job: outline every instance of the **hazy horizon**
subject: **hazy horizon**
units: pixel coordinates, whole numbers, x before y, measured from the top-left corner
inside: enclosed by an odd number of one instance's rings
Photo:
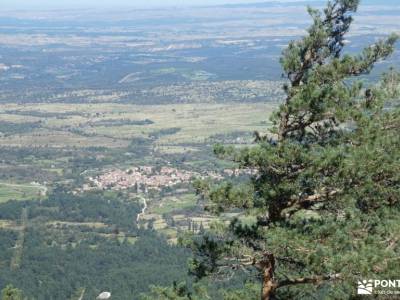
[[[134,1],[124,0],[86,0],[78,1],[80,0],[58,1],[57,2],[50,0],[31,0],[28,5],[25,0],[3,0],[0,10],[3,9],[23,9],[38,8],[43,9],[50,8],[67,8],[74,9],[72,8],[95,7],[101,8],[108,7],[106,8],[115,7],[130,7],[147,8],[160,7],[183,6],[208,6],[213,5],[236,4],[242,4],[262,2],[279,2],[283,3],[288,2],[307,2],[307,0],[252,0],[145,0],[138,0]],[[319,0],[311,0],[310,2],[314,2]]]
[[[40,0],[32,0],[26,3],[26,0],[2,0],[0,11],[15,10],[22,10],[37,9],[41,10],[52,9],[71,9],[94,8],[108,8],[137,8],[141,9],[152,8],[179,7],[214,6],[230,4],[235,5],[235,4],[272,3],[303,2],[307,3],[324,2],[328,0],[138,0],[134,1],[126,0],[70,0],[66,1]],[[397,0],[361,0],[361,4],[396,5],[400,5]]]

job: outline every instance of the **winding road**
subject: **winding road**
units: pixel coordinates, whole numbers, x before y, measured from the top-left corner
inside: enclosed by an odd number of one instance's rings
[[[148,206],[147,204],[147,200],[142,196],[138,196],[143,202],[143,207],[141,213],[140,212],[137,216],[137,220],[136,218],[137,225],[139,225],[140,218],[145,215],[146,210]]]
[[[86,288],[85,287],[82,291],[80,296],[78,300],[83,300],[83,299],[85,292]]]

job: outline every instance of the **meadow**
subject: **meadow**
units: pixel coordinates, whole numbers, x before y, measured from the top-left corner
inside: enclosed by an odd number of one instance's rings
[[[34,198],[37,199],[43,198],[46,194],[47,188],[38,184],[30,183],[32,184],[18,184],[14,183],[0,182],[0,203],[11,200],[26,200]]]

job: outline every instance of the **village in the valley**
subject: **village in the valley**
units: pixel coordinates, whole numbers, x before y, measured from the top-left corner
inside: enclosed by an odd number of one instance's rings
[[[126,169],[114,169],[104,170],[100,175],[87,177],[87,182],[80,188],[72,192],[75,194],[82,193],[93,190],[116,191],[121,191],[125,190],[129,192],[133,198],[140,202],[142,206],[141,213],[136,216],[136,223],[143,228],[153,228],[166,234],[169,242],[173,243],[177,242],[177,231],[182,230],[187,230],[196,232],[204,228],[208,228],[210,223],[216,218],[207,213],[192,208],[196,205],[196,197],[190,189],[188,188],[194,179],[203,179],[210,178],[215,182],[230,177],[249,176],[256,175],[255,169],[223,169],[219,173],[211,171],[202,173],[181,169],[167,165],[162,167],[146,166],[137,166]],[[165,192],[165,188],[172,188],[172,190]]]
[[[222,173],[208,172],[202,174],[194,171],[183,170],[168,166],[164,166],[160,168],[156,168],[151,166],[139,166],[123,170],[119,169],[109,170],[98,176],[88,178],[89,182],[83,185],[81,191],[86,191],[96,189],[109,190],[116,190],[135,189],[137,193],[153,190],[159,191],[167,187],[172,187],[178,185],[178,184],[189,183],[194,179],[201,179],[210,178],[214,180],[222,180],[224,177],[246,175],[254,175],[253,171],[249,169],[225,169]]]
[[[207,173],[206,175],[202,175],[196,172],[184,170],[180,170],[172,167],[165,166],[158,170],[156,168],[149,166],[139,166],[124,170],[117,169],[108,171],[96,177],[89,177],[89,184],[84,185],[83,190],[93,189],[94,188],[106,190],[106,189],[121,190],[131,188],[135,188],[137,192],[146,192],[150,189],[156,190],[160,190],[165,187],[171,187],[183,183],[189,183],[194,178],[198,178],[211,177],[215,179],[222,179],[223,177],[216,173]]]

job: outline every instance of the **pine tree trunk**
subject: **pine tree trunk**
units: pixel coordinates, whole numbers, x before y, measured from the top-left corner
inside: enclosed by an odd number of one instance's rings
[[[274,276],[275,259],[272,253],[265,253],[264,256],[263,260],[259,263],[262,268],[262,283],[261,300],[270,300],[273,293],[275,289]]]
[[[270,300],[273,290],[274,285],[272,280],[270,276],[269,275],[269,271],[267,270],[266,269],[263,276],[262,289],[262,293],[261,300]]]

